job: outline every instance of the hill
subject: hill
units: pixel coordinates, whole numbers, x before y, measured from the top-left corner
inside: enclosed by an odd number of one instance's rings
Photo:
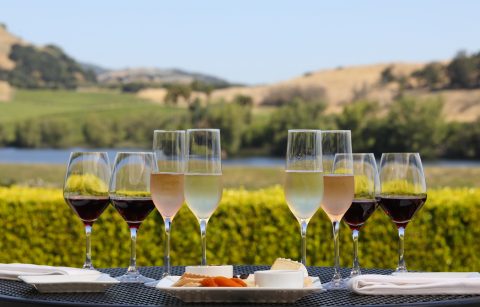
[[[98,73],[97,76],[98,81],[103,84],[118,84],[135,83],[158,84],[180,83],[185,84],[189,84],[194,81],[197,81],[217,87],[224,87],[229,85],[229,82],[223,79],[206,74],[190,72],[178,69],[170,69],[150,68],[144,67],[146,68],[130,68],[118,70],[111,70]]]
[[[356,100],[374,100],[379,102],[382,107],[388,107],[401,92],[406,95],[423,98],[440,97],[444,102],[444,112],[447,120],[470,121],[476,120],[480,115],[480,89],[474,89],[470,90],[460,89],[439,90],[433,91],[412,85],[412,89],[401,89],[400,83],[391,83],[385,84],[381,82],[381,74],[390,67],[396,76],[404,76],[407,80],[413,72],[425,67],[425,63],[387,63],[379,64],[336,68],[307,73],[299,77],[273,84],[244,87],[233,87],[212,91],[211,99],[218,100],[232,101],[236,95],[243,95],[251,97],[254,104],[258,106],[266,105],[275,100],[271,97],[288,96],[294,93],[302,93],[309,96],[309,92],[317,93],[318,98],[327,101],[326,113],[340,113],[344,106]],[[416,80],[409,80],[410,83]]]
[[[28,43],[20,39],[8,32],[6,26],[2,25],[0,28],[0,80],[6,81],[13,86],[20,88],[28,88],[33,89],[44,88],[57,89],[61,88],[72,89],[82,85],[95,83],[95,76],[92,72],[84,70],[74,59],[69,56],[60,48],[54,45],[38,46]]]
[[[59,47],[51,45],[40,47],[29,43],[17,37],[8,31],[6,25],[0,24],[0,79],[18,87],[27,88],[70,88],[87,83],[93,84],[97,81],[102,85],[119,85],[131,83],[140,83],[154,85],[177,83],[189,84],[195,81],[217,88],[229,86],[229,82],[221,78],[201,73],[191,72],[174,68],[170,69],[150,68],[130,68],[115,70],[107,69],[95,64],[78,62],[63,52]],[[62,80],[52,80],[56,78],[60,78]]]

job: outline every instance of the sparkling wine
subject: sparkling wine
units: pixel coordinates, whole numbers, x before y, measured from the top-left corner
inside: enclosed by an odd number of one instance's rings
[[[216,209],[221,199],[223,187],[222,186],[222,174],[185,174],[185,198],[189,207],[198,219],[208,219]]]
[[[113,204],[115,208],[124,219],[130,227],[134,228],[138,228],[146,217],[147,217],[154,208],[154,205],[151,197],[112,197],[111,199]]]
[[[294,215],[299,219],[310,219],[320,206],[323,196],[323,187],[324,183],[323,178],[323,173],[316,171],[286,171],[285,190],[285,194],[288,205]]]
[[[351,205],[343,217],[343,219],[352,230],[359,230],[363,226],[366,221],[373,213],[377,209],[378,204],[376,200],[368,199],[354,199]]]
[[[108,205],[110,201],[109,196],[70,196],[64,198],[69,205],[76,213],[85,224],[91,226],[98,218],[104,211]]]
[[[354,192],[354,175],[343,175],[331,174],[329,175],[324,175],[324,197],[321,206],[332,222],[341,220],[343,216],[350,206],[353,200]]]
[[[159,211],[163,218],[169,218],[172,220],[181,207],[184,201],[184,175],[180,173],[152,173],[150,182],[152,199],[158,211]]]
[[[416,196],[379,196],[378,201],[380,205],[387,215],[389,215],[395,224],[399,227],[403,227],[405,228],[414,215],[423,205],[427,199],[427,195],[420,195]]]

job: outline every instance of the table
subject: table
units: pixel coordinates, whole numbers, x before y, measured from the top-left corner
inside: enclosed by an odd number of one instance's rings
[[[52,294],[40,294],[31,286],[22,282],[14,281],[0,280],[0,306],[16,307],[47,306],[88,306],[92,307],[119,306],[167,306],[184,305],[186,304],[158,290],[138,284],[116,284],[104,293]],[[472,306],[480,306],[480,295],[443,296],[361,296],[342,289],[342,291],[329,291],[308,296],[296,302],[295,306],[377,306],[402,306],[406,305],[415,306],[451,306],[455,305]],[[311,276],[319,276],[322,282],[328,282],[333,274],[333,269],[329,267],[308,267]],[[143,275],[153,278],[159,279],[162,273],[162,267],[144,267],[139,269]],[[269,266],[243,266],[235,266],[235,274],[248,273],[269,268]],[[120,276],[125,272],[125,268],[99,269],[114,276]],[[364,273],[391,274],[392,270],[370,269],[363,269]],[[172,267],[172,273],[179,276],[185,271],[183,266]],[[348,276],[350,270],[345,268],[341,270],[343,276]],[[259,306],[279,306],[279,304],[262,304]],[[218,305],[222,304],[204,304],[204,306]],[[203,304],[189,304],[201,306]]]

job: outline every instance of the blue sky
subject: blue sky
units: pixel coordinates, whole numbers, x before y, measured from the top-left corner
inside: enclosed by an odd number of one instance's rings
[[[309,71],[340,66],[366,64],[391,61],[416,62],[451,58],[457,50],[480,51],[480,1],[405,0],[395,1],[284,1],[280,0],[196,1],[97,0],[69,1],[0,0],[0,22],[4,22],[12,32],[29,41],[39,44],[53,43],[60,46],[76,59],[111,68],[154,66],[162,68],[179,68],[212,74],[232,81],[251,84],[272,82],[288,79]]]

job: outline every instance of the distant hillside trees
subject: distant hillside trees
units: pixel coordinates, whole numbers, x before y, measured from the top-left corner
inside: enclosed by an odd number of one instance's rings
[[[96,75],[91,71],[84,71],[80,65],[62,51],[59,47],[52,45],[48,45],[41,49],[36,48],[32,46],[26,46],[15,44],[12,47],[9,57],[16,64],[14,69],[10,71],[0,71],[0,78],[19,88],[38,89],[38,88],[59,89],[73,89],[82,84],[91,83],[96,82]]]
[[[480,52],[469,56],[466,52],[459,52],[455,58],[449,63],[447,67],[447,71],[450,81],[450,86],[453,88],[464,88],[468,89],[480,87]]]
[[[437,62],[433,62],[428,64],[420,70],[413,72],[411,76],[417,79],[422,87],[425,87],[431,90],[444,89],[471,89],[480,88],[480,52],[469,55],[464,51],[460,51],[447,65]]]

